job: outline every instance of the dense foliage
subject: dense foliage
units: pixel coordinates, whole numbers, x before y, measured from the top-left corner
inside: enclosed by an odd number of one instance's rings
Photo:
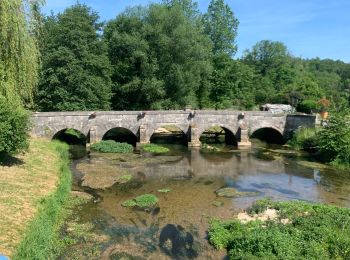
[[[28,115],[24,110],[23,106],[33,107],[33,97],[38,81],[38,70],[40,65],[39,58],[37,36],[37,11],[40,1],[3,0],[0,3],[0,130],[0,153],[7,153],[11,154],[24,149],[27,145]]]
[[[27,140],[27,132],[29,128],[28,115],[22,108],[9,102],[6,98],[0,95],[0,150],[0,154],[3,153],[11,154],[25,149],[28,145]]]
[[[35,32],[37,28],[36,9],[41,1],[5,0],[1,0],[0,5],[0,91],[0,95],[4,96],[12,102],[18,102],[19,98],[28,106],[32,106],[33,100],[33,95],[37,86],[38,79],[39,61],[38,44]]]
[[[112,104],[114,109],[140,109],[151,108],[155,109],[166,108],[181,108],[190,103],[194,107],[204,107],[208,93],[208,79],[211,72],[211,62],[210,58],[211,50],[210,41],[201,28],[191,19],[187,17],[182,5],[174,3],[170,6],[153,4],[145,8],[137,8],[129,9],[107,24],[104,36],[108,46],[110,60],[112,64],[112,80],[114,84]]]
[[[329,162],[335,166],[344,167],[350,167],[350,110],[346,110],[341,112],[332,114],[329,121],[326,126],[320,131],[317,134],[316,141],[317,139],[317,146],[322,160]]]
[[[46,111],[69,110],[108,110],[110,106],[111,89],[110,68],[106,46],[101,39],[101,32],[102,24],[98,22],[99,16],[85,5],[78,4],[74,6],[66,9],[62,14],[54,15],[46,18],[44,23],[43,34],[44,37],[41,46],[41,51],[43,59],[43,67],[40,80],[38,97],[37,98],[39,106]]]
[[[316,128],[302,128],[297,131],[289,143],[293,148],[305,150],[313,153],[316,158],[324,162],[340,168],[350,168],[350,110],[344,110],[337,113],[333,111],[332,112],[329,120],[324,127]]]
[[[216,220],[212,221],[209,231],[209,238],[211,243],[217,248],[225,248],[229,251],[230,259],[350,259],[350,210],[346,208],[301,202],[274,202],[266,200],[258,201],[252,208],[251,213],[263,213],[267,208],[278,210],[279,215],[277,220],[263,222],[259,221],[253,221],[243,224],[237,220],[225,222]],[[289,221],[283,223],[283,219]]]
[[[85,5],[77,4],[68,8],[61,14],[44,18],[44,35],[42,43],[43,69],[38,100],[40,110],[87,110],[108,109],[110,104],[113,110],[169,109],[180,108],[190,105],[194,108],[210,108],[223,109],[227,108],[246,109],[253,109],[264,103],[284,103],[293,105],[301,112],[309,113],[317,111],[317,101],[324,97],[331,101],[331,108],[339,110],[349,106],[350,96],[350,64],[339,61],[314,59],[308,60],[294,57],[283,43],[266,40],[258,42],[239,59],[233,59],[238,47],[236,43],[239,22],[230,8],[223,0],[211,0],[206,13],[200,13],[197,2],[190,0],[164,0],[160,3],[128,8],[104,26],[98,20],[98,15]]]
[[[125,143],[119,143],[112,140],[105,140],[107,141],[102,141],[98,143],[92,144],[90,147],[92,150],[104,153],[129,153],[133,152],[133,148],[134,149],[132,145]]]

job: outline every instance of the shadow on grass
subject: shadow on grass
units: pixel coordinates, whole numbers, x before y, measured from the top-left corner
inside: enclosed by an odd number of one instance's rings
[[[22,165],[24,164],[24,161],[22,160],[5,153],[0,153],[0,166],[4,166],[9,167],[13,166]]]

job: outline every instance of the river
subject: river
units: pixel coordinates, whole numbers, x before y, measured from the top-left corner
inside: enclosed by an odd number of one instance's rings
[[[207,229],[211,218],[229,219],[239,212],[245,209],[258,199],[269,198],[276,200],[301,200],[326,203],[350,207],[350,180],[341,172],[317,164],[306,167],[308,159],[295,152],[281,146],[269,147],[256,143],[250,151],[238,151],[229,146],[222,152],[206,152],[177,145],[171,145],[169,154],[155,155],[137,152],[130,155],[91,153],[83,158],[73,161],[72,168],[74,175],[74,190],[83,191],[93,195],[94,199],[89,203],[75,208],[74,217],[67,221],[65,232],[69,232],[69,227],[79,225],[86,233],[86,237],[68,247],[59,259],[225,259],[227,252],[215,250],[207,241]],[[155,194],[159,200],[158,206],[148,211],[123,207],[122,202],[144,194]],[[234,188],[243,195],[235,198],[219,197],[215,192],[224,187]],[[120,176],[133,176],[130,181],[120,182]],[[158,192],[165,189],[170,191],[165,193]]]

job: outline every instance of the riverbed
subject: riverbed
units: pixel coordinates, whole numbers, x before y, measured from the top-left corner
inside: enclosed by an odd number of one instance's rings
[[[69,233],[78,226],[86,237],[68,247],[59,259],[225,259],[227,252],[215,250],[207,241],[207,229],[211,218],[229,219],[251,205],[254,201],[264,198],[270,198],[274,200],[301,200],[350,207],[350,179],[342,172],[320,165],[310,163],[306,156],[282,146],[272,147],[256,145],[249,151],[238,151],[233,147],[225,147],[221,152],[203,151],[179,145],[169,145],[170,152],[162,155],[136,152],[127,155],[91,153],[83,158],[73,161],[72,168],[74,175],[74,190],[82,191],[93,195],[91,202],[77,208],[72,218],[66,223],[64,233],[68,236],[78,236]],[[121,203],[144,194],[152,194],[158,197],[159,201],[156,207],[147,210],[123,207]],[[230,188],[237,192],[232,196],[218,196],[218,191],[223,188]]]

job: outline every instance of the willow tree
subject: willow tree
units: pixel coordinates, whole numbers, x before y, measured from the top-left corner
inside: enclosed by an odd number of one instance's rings
[[[18,0],[1,0],[0,3],[0,130],[0,153],[13,153],[26,148],[27,144],[28,116],[23,107],[24,104],[30,107],[33,103],[33,96],[38,82],[39,56],[36,33],[37,24],[33,21],[37,20],[39,1],[31,0],[26,1]]]
[[[33,95],[38,82],[39,56],[36,32],[38,17],[38,7],[42,2],[42,0],[1,0],[0,3],[0,94],[9,100],[18,102],[22,102],[27,105],[33,105]]]

